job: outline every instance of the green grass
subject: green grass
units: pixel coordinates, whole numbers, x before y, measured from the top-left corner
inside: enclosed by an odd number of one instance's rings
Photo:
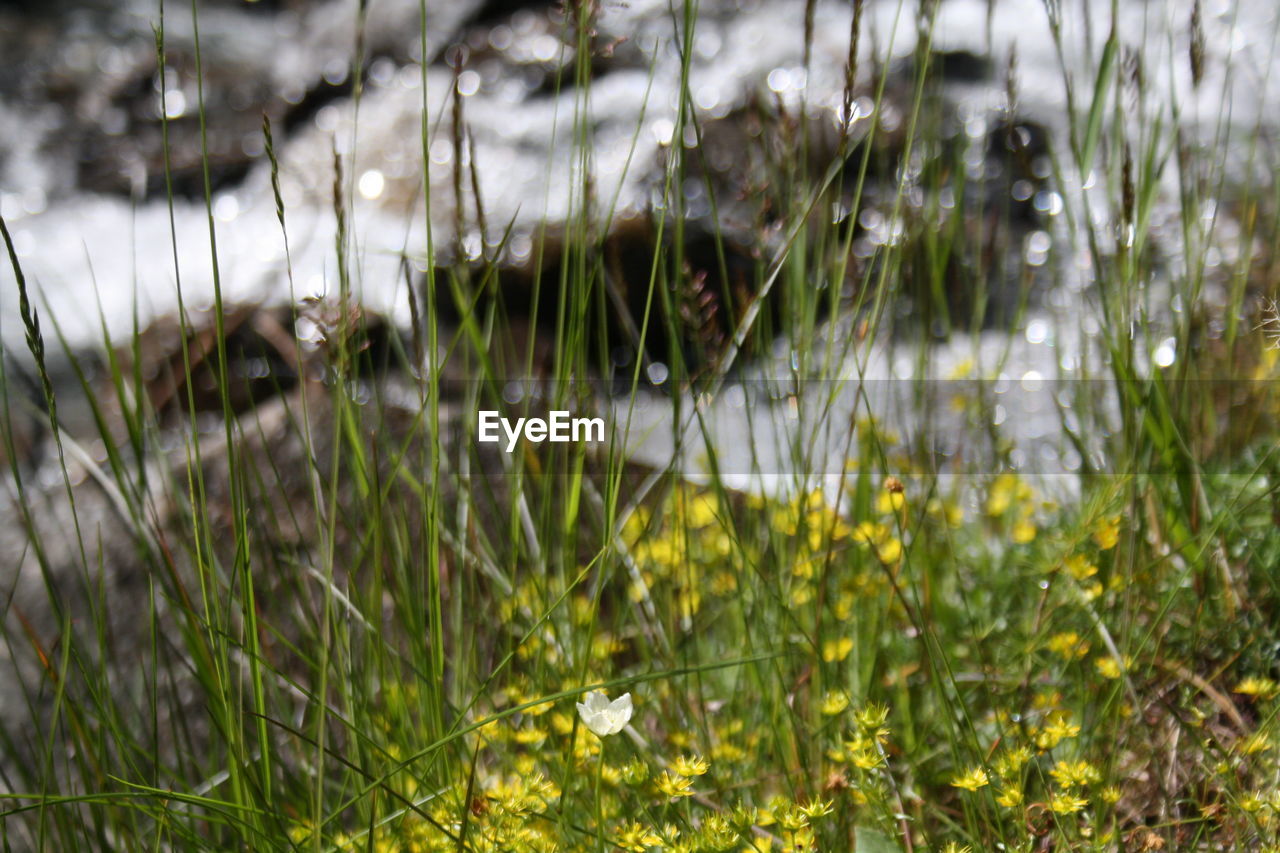
[[[1280,248],[1275,190],[1234,180],[1216,143],[1194,143],[1178,104],[1135,75],[1113,27],[1086,78],[1070,76],[1070,129],[1050,150],[1061,211],[1045,269],[1024,260],[1015,212],[989,199],[944,126],[925,16],[900,136],[864,120],[825,150],[812,124],[779,105],[758,107],[763,130],[752,151],[776,237],[763,234],[747,291],[721,293],[722,334],[681,308],[701,294],[688,273],[683,185],[695,178],[719,201],[700,146],[666,148],[662,198],[631,329],[672,372],[666,387],[716,395],[783,341],[794,353],[774,386],[808,395],[777,456],[790,463],[769,494],[732,487],[745,463],[711,441],[702,408],[672,392],[672,441],[700,460],[701,477],[635,464],[619,446],[542,445],[503,455],[475,442],[475,410],[533,411],[502,401],[508,379],[539,375],[549,408],[600,408],[618,286],[607,261],[614,200],[598,198],[590,177],[592,4],[572,4],[563,37],[576,48],[571,126],[575,184],[559,262],[532,276],[532,311],[548,321],[548,355],[520,345],[496,251],[473,263],[444,264],[446,237],[427,231],[426,278],[411,296],[412,330],[384,346],[353,300],[351,170],[334,154],[336,297],[290,308],[325,330],[322,344],[294,342],[301,384],[244,407],[222,302],[214,216],[208,207],[216,301],[209,338],[178,297],[185,334],[167,375],[143,377],[142,331],[109,343],[105,379],[93,378],[64,344],[96,426],[85,436],[61,431],[47,351],[58,324],[33,306],[6,226],[2,231],[21,298],[29,359],[0,358],[4,454],[25,545],[19,566],[5,566],[3,665],[20,709],[1,720],[0,838],[14,850],[961,850],[1280,849],[1279,664],[1276,356],[1252,309]],[[1066,433],[1084,457],[1069,489],[1013,470],[1016,439],[990,420],[999,371],[1020,371],[1013,345],[950,385],[924,379],[940,336],[972,341],[994,315],[1011,342],[1021,334],[1039,276],[1088,257],[1098,336],[1062,324],[1053,334],[1086,347],[1079,371],[1059,376]],[[882,347],[912,360],[920,381],[902,381],[919,412],[949,407],[984,439],[975,457],[943,461],[929,451],[929,419],[896,423],[842,376]],[[464,170],[465,116],[429,117],[423,69],[422,156],[436,137],[453,140],[453,182],[423,191],[474,200],[477,176]],[[684,68],[674,140],[708,131],[687,92],[697,4],[670,16]],[[602,739],[574,709],[591,690],[634,697],[629,727]],[[60,482],[49,488],[26,465],[21,426],[34,416],[45,420]],[[858,257],[858,215],[871,191],[902,235]],[[613,413],[625,425],[648,366],[638,358],[612,378],[630,391]],[[1150,223],[1159,204],[1178,211],[1177,264]],[[856,93],[887,103],[889,68],[860,69]],[[1208,264],[1229,215],[1244,248],[1230,264]],[[838,477],[812,451],[824,431],[845,447]],[[287,223],[270,124],[263,124],[282,234]],[[207,381],[219,430],[202,432],[195,389]],[[989,282],[1017,281],[1010,308],[989,314]],[[712,234],[719,280],[728,281],[729,234]],[[1246,146],[1253,169],[1275,157],[1260,133]],[[485,219],[482,205],[457,203],[460,231]],[[1178,358],[1155,369],[1147,356],[1167,336]],[[164,408],[148,393],[157,381],[177,389]],[[778,407],[752,401],[751,417],[779,418]],[[465,307],[456,325],[439,321],[446,304]],[[353,21],[358,76],[364,17]],[[1087,195],[1074,177],[1093,171],[1097,187]],[[1204,199],[1217,200],[1220,220],[1201,217]],[[850,419],[838,403],[851,393],[861,401]],[[1151,310],[1176,295],[1181,313]]]

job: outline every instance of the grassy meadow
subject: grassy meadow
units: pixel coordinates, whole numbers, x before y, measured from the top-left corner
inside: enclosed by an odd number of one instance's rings
[[[0,366],[6,523],[24,543],[0,570],[0,678],[9,697],[0,726],[0,842],[5,850],[587,851],[948,851],[1280,850],[1280,398],[1280,322],[1273,301],[1280,244],[1279,152],[1264,130],[1230,141],[1192,129],[1166,73],[1207,86],[1199,3],[1180,24],[1191,37],[1165,70],[1107,28],[1118,7],[1097,1],[1085,75],[1062,64],[1070,115],[1044,140],[1019,122],[1016,56],[996,72],[1004,98],[987,137],[958,134],[939,86],[946,65],[929,43],[937,3],[904,4],[920,33],[911,61],[889,60],[853,2],[845,99],[832,108],[759,98],[741,154],[754,173],[754,246],[716,224],[728,190],[700,155],[711,127],[683,89],[642,247],[619,275],[611,201],[595,191],[590,121],[597,4],[573,1],[561,8],[562,40],[576,58],[556,85],[574,91],[571,215],[534,239],[534,264],[513,274],[501,245],[465,252],[459,236],[475,226],[508,237],[471,199],[462,109],[440,118],[423,113],[422,161],[439,138],[459,152],[450,186],[423,184],[427,205],[457,199],[457,229],[424,235],[433,255],[408,260],[411,324],[392,328],[356,303],[355,177],[340,158],[315,184],[330,186],[337,227],[329,298],[292,301],[270,321],[285,338],[265,375],[243,370],[241,305],[185,314],[161,367],[147,370],[147,330],[107,343],[97,369],[62,341],[4,228],[28,351],[5,350]],[[767,470],[704,437],[704,408],[756,372],[809,398]],[[1015,342],[1049,336],[1080,357],[1035,380],[1053,388],[1067,468],[1029,464],[1014,425],[992,417],[1007,381],[1026,377]],[[521,444],[513,454],[475,440],[479,409],[526,417],[553,409],[608,413],[610,439],[600,444]],[[691,445],[701,469],[641,464],[617,436],[639,398],[670,407],[671,444]],[[875,410],[869,398],[834,422],[835,397],[857,394],[858,369],[885,351],[916,369],[900,386],[920,407],[909,423]],[[1068,268],[1089,281],[1046,332],[1027,328]],[[940,407],[982,438],[961,454],[939,455],[929,413]],[[700,19],[694,2],[672,5],[670,48],[689,58]],[[1062,56],[1078,49],[1055,1],[1043,7]],[[935,351],[969,343],[973,357],[931,376]],[[87,430],[62,428],[67,396],[88,402]],[[839,463],[810,456],[816,433],[843,441]],[[686,211],[691,182],[710,203],[710,218]],[[276,127],[264,125],[266,162],[278,174]],[[282,242],[292,212],[276,191]],[[156,53],[166,54],[164,19],[157,9]],[[978,340],[1008,340],[991,359]],[[209,228],[217,234],[205,159]]]

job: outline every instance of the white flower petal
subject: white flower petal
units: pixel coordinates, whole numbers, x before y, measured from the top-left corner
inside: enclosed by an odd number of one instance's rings
[[[630,720],[633,714],[633,704],[630,692],[624,694],[608,705],[608,713],[614,722],[614,732],[620,731]]]
[[[633,705],[630,693],[624,694],[617,699],[610,702],[606,694],[598,691],[594,691],[585,697],[583,702],[577,703],[578,712],[585,725],[600,738],[615,734],[627,725],[633,713]]]

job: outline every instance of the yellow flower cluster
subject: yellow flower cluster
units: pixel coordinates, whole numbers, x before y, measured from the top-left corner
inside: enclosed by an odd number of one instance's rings
[[[1037,506],[1037,492],[1017,474],[1005,473],[997,476],[988,489],[985,511],[990,518],[1006,520],[1010,539],[1016,544],[1027,544],[1035,540],[1038,530],[1034,518]]]
[[[629,593],[632,602],[660,601],[671,606],[678,621],[685,630],[691,630],[693,620],[702,609],[704,592],[723,597],[735,593],[739,587],[739,576],[747,554],[746,543],[737,542],[730,536],[729,507],[722,506],[715,494],[697,491],[687,485],[675,489],[664,503],[656,509],[640,507],[625,520],[621,537],[628,550],[631,579]]]
[[[1068,631],[1055,634],[1049,638],[1045,644],[1045,648],[1067,661],[1077,660],[1085,657],[1088,653],[1090,646],[1088,642],[1084,641],[1076,631]]]

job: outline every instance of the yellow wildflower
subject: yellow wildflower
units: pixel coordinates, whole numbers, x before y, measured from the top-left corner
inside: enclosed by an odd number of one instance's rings
[[[1100,549],[1105,551],[1114,548],[1118,544],[1121,518],[1117,515],[1099,521],[1095,526],[1093,537],[1095,542]]]
[[[848,706],[850,701],[848,694],[843,691],[827,691],[824,696],[820,708],[822,714],[828,716],[835,716],[841,714]]]
[[[809,817],[800,809],[790,802],[781,802],[774,809],[777,822],[783,829],[794,832],[809,827]]]
[[[940,518],[949,528],[958,529],[963,525],[964,517],[964,511],[962,507],[952,501],[946,501],[936,498],[931,498],[926,505],[926,513],[933,517]]]
[[[958,775],[951,780],[951,786],[974,792],[983,787],[989,784],[989,778],[987,773],[983,768],[975,766],[966,771],[965,773]]]
[[[1237,742],[1237,748],[1240,753],[1244,755],[1253,755],[1266,750],[1271,746],[1269,736],[1264,732],[1257,732]]]
[[[783,853],[806,853],[817,849],[815,843],[814,834],[810,828],[806,827],[791,833],[783,849]]]
[[[621,768],[621,777],[622,781],[631,786],[638,786],[647,780],[649,773],[649,768],[644,762],[637,758],[633,758]]]
[[[1085,787],[1100,780],[1100,773],[1088,762],[1083,760],[1074,761],[1058,761],[1049,773],[1062,788],[1069,789],[1076,787]]]
[[[865,730],[877,730],[877,739],[884,739],[880,735],[887,736],[889,731],[882,728],[887,720],[889,713],[889,706],[880,704],[872,703],[855,713],[855,719],[858,725]]]
[[[822,655],[823,661],[829,663],[842,661],[847,658],[853,647],[853,640],[846,637],[842,637],[837,639],[824,641],[822,648]]]
[[[1247,677],[1234,688],[1232,692],[1251,697],[1255,699],[1268,699],[1273,698],[1280,693],[1280,685],[1271,679],[1260,677]]]
[[[1083,658],[1089,652],[1089,644],[1083,640],[1077,632],[1073,631],[1057,633],[1048,639],[1044,647],[1058,655],[1067,661]]]
[[[996,517],[1002,516],[1014,503],[1025,504],[1031,501],[1034,496],[1034,490],[1014,474],[1006,473],[998,476],[992,484],[989,491],[986,511],[989,516]]]
[[[1119,679],[1127,667],[1128,661],[1122,663],[1113,657],[1109,656],[1095,658],[1094,664],[1099,674],[1108,679]]]
[[[1009,779],[1015,776],[1030,760],[1032,756],[1031,752],[1025,745],[1006,749],[995,759],[994,766],[998,775],[1004,779]]]
[[[618,836],[615,840],[615,845],[625,850],[641,853],[648,849],[663,844],[663,839],[651,830],[639,823],[634,822],[619,831]]]
[[[889,529],[884,525],[875,522],[867,521],[863,521],[856,526],[853,533],[853,538],[857,541],[864,544],[872,544],[882,540],[889,535]]]
[[[679,775],[674,775],[666,770],[656,783],[657,790],[665,797],[672,800],[684,797],[692,797],[695,793],[692,789],[692,783],[690,779]]]
[[[1079,734],[1081,727],[1069,722],[1070,718],[1066,712],[1059,711],[1050,715],[1046,725],[1037,732],[1035,738],[1036,746],[1041,750],[1048,750],[1057,746],[1062,740],[1072,738]]]
[[[895,491],[888,490],[878,493],[876,501],[876,512],[883,515],[899,513],[906,505],[906,501],[905,494],[901,491]]]
[[[695,528],[704,528],[717,521],[719,509],[715,495],[703,493],[696,496],[689,502],[688,519],[690,525]]]
[[[851,763],[856,767],[862,770],[873,770],[884,764],[884,757],[874,745],[864,744],[853,750],[850,759]]]
[[[1267,804],[1256,792],[1247,794],[1239,801],[1239,807],[1244,811],[1251,814],[1259,811]]]
[[[877,558],[883,563],[887,565],[892,565],[897,563],[902,557],[903,549],[901,541],[896,538],[889,538],[884,542],[876,546]]]
[[[1011,538],[1015,544],[1028,544],[1036,539],[1037,529],[1034,523],[1027,519],[1023,519],[1015,523],[1011,532]]]
[[[538,727],[517,730],[512,736],[512,740],[517,744],[535,746],[540,744],[545,740],[548,735],[547,731]]]
[[[1020,805],[1023,801],[1023,795],[1020,789],[1014,788],[1005,788],[996,798],[996,803],[1002,807],[1007,808],[1014,808]]]
[[[1064,563],[1064,567],[1071,576],[1077,580],[1082,581],[1096,574],[1098,569],[1084,554],[1076,554],[1067,558]]]
[[[834,809],[832,802],[827,800],[814,800],[808,804],[799,807],[801,813],[810,819],[816,819],[831,814]]]
[[[708,762],[700,756],[679,756],[671,765],[671,770],[675,773],[687,777],[701,776],[707,773],[710,766]]]
[[[1068,793],[1055,792],[1050,794],[1049,807],[1057,815],[1067,815],[1076,813],[1088,806],[1088,800]]]

